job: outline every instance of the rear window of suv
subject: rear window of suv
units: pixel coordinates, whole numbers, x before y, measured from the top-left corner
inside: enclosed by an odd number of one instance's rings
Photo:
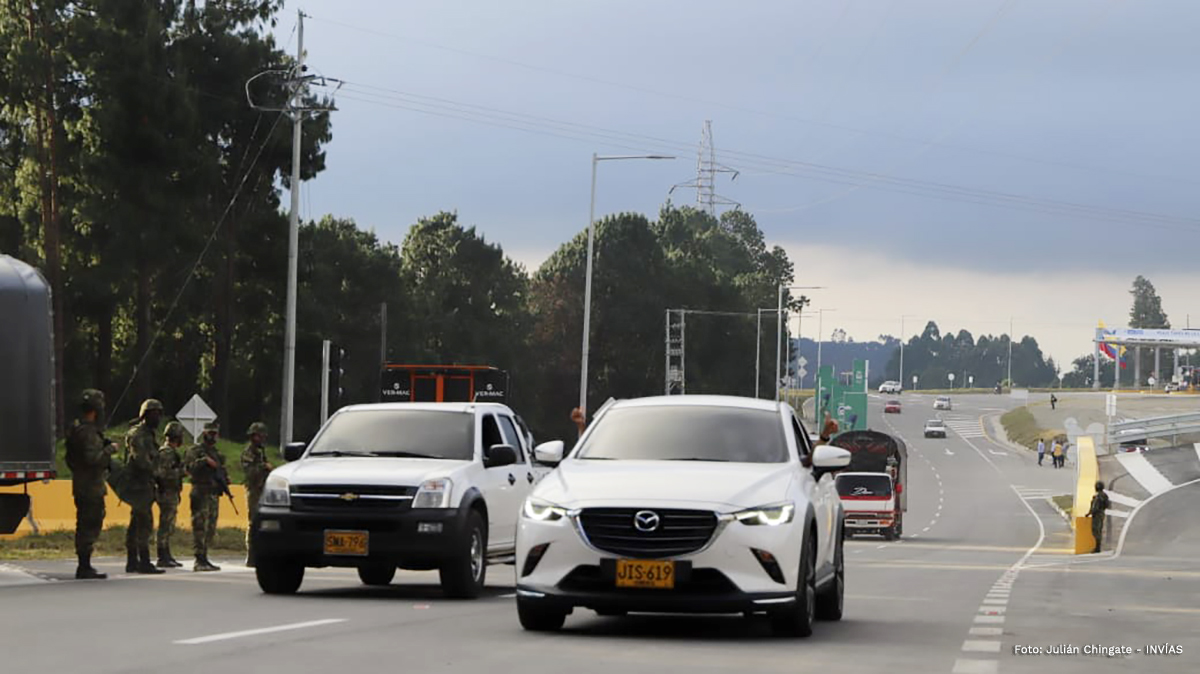
[[[887,497],[892,495],[891,481],[885,475],[843,475],[836,478],[836,486],[840,497]]]
[[[333,417],[316,439],[308,456],[391,456],[395,457],[463,460],[474,460],[474,415],[465,413],[418,410],[362,410],[344,412]]]
[[[744,463],[780,463],[788,461],[789,456],[780,416],[775,411],[713,406],[682,406],[663,405],[615,408],[606,413],[596,424],[574,457],[581,459],[739,462]]]

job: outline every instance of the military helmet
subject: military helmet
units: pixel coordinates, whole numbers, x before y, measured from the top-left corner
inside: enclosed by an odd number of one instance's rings
[[[204,432],[219,432],[220,426],[218,422],[214,420],[215,421],[209,421],[204,424],[203,429]]]
[[[172,439],[182,439],[184,435],[184,428],[182,424],[177,421],[171,421],[166,427],[164,433],[167,438]]]
[[[105,398],[103,392],[96,389],[85,389],[80,396],[80,402],[83,407],[96,410],[102,409],[105,405]]]
[[[1104,490],[1104,483],[1101,481],[1097,481],[1095,485],[1096,491],[1100,491]]]
[[[251,424],[247,432],[248,435],[260,434],[265,436],[269,434],[269,430],[266,424],[262,422],[256,422]]]
[[[140,408],[139,415],[140,418],[144,418],[148,412],[155,410],[162,412],[164,409],[162,403],[156,399],[151,398],[144,400]]]

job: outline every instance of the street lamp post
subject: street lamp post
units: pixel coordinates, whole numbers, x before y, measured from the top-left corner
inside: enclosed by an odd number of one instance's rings
[[[782,343],[785,333],[782,317],[783,317],[783,298],[785,290],[811,290],[824,289],[827,287],[811,287],[788,285],[778,285],[778,305],[777,310],[779,318],[777,329],[777,337],[776,342],[777,350],[776,354],[775,383],[775,401],[780,401],[780,390],[779,381],[781,377]]]
[[[1010,315],[1010,327],[1009,335],[1008,355],[1007,374],[1008,386],[1011,391],[1013,387],[1012,374],[1012,361],[1013,339],[1013,319]]]
[[[584,309],[581,366],[579,411],[586,420],[587,405],[588,358],[589,354],[591,295],[593,268],[594,242],[594,216],[596,189],[597,168],[599,161],[608,161],[642,159],[654,160],[675,159],[675,156],[659,155],[599,155],[594,153],[592,157],[591,194],[589,213],[588,240],[586,267]]]
[[[901,315],[901,322],[900,343],[899,366],[899,373],[898,382],[900,386],[903,390],[904,378],[904,348],[906,339],[905,336],[905,319],[909,317],[915,317],[911,315]]]
[[[818,331],[818,351],[817,370],[819,374],[821,367],[822,360],[823,330],[823,313],[827,311],[832,312],[837,310],[835,309],[824,309],[818,309],[819,326]]]

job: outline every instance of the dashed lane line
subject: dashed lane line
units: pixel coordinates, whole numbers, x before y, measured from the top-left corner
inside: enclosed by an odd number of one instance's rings
[[[325,619],[260,628],[216,634],[174,641],[176,645],[197,645],[220,641],[228,640],[279,632],[303,629],[345,622],[343,618]]]

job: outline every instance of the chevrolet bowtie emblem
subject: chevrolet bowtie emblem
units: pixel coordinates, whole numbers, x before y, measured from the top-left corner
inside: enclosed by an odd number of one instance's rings
[[[347,492],[339,496],[339,500],[340,499],[347,502],[351,502],[356,500],[360,497],[356,494]]]

